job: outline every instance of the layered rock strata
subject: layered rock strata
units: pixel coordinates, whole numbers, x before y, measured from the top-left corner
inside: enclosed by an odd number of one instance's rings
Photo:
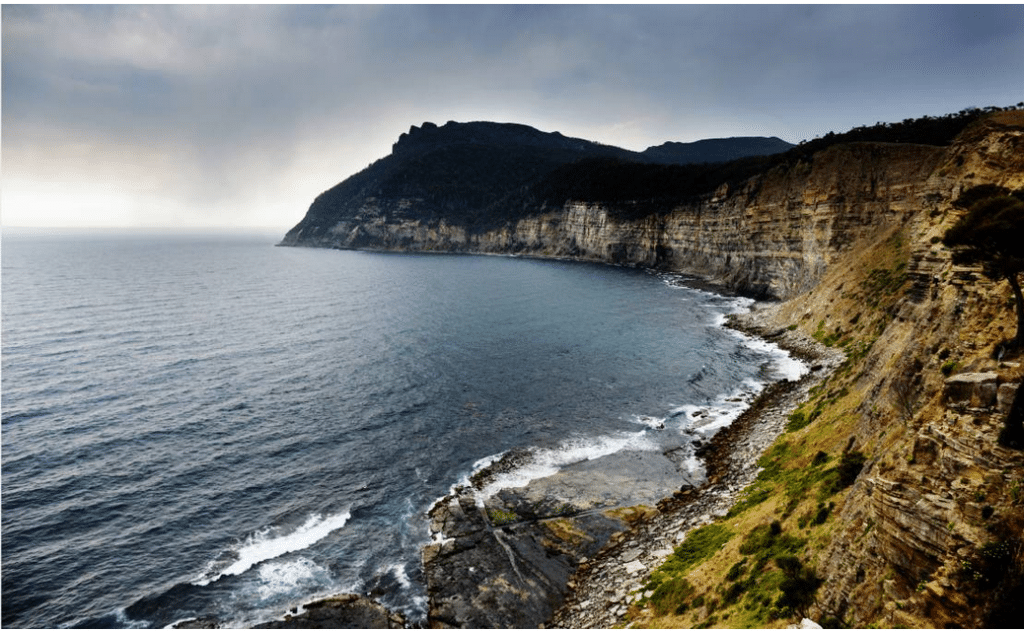
[[[1024,455],[998,445],[998,433],[1015,401],[1021,370],[992,358],[996,345],[1007,337],[1013,321],[1006,285],[988,281],[976,269],[956,267],[938,241],[958,215],[951,202],[965,188],[990,183],[1013,189],[1024,188],[1024,121],[1019,113],[1008,112],[974,123],[949,148],[857,143],[834,147],[796,166],[764,173],[735,188],[639,218],[607,205],[570,203],[479,234],[462,226],[387,217],[369,203],[358,218],[333,225],[330,235],[292,245],[393,250],[471,252],[561,257],[670,269],[712,279],[752,294],[788,299],[769,315],[774,328],[795,326],[840,337],[855,328],[868,306],[864,288],[849,287],[836,269],[867,264],[872,250],[895,240],[910,249],[906,265],[888,271],[907,276],[902,296],[877,321],[849,388],[861,402],[844,413],[842,443],[849,437],[868,455],[866,464],[837,507],[827,544],[809,559],[824,582],[810,615],[859,626],[978,626],[1008,622],[1023,586],[1018,573],[1024,556]],[[570,626],[610,626],[618,622],[646,573],[687,528],[717,517],[735,497],[727,487],[704,497],[716,508],[693,515],[665,503],[641,527],[611,538],[611,547],[586,563],[570,554],[556,574],[566,576],[579,563],[554,622]],[[946,383],[948,368],[965,373],[995,373],[995,383],[987,376]],[[439,616],[441,623],[460,625],[456,595],[451,598],[453,617]],[[733,484],[738,490],[749,478],[738,478]],[[502,623],[473,619],[487,627]]]
[[[446,222],[397,217],[385,211],[395,201],[369,200],[351,219],[341,220],[315,239],[290,234],[281,244],[396,251],[436,251],[504,254],[575,259],[663,269],[694,274],[749,294],[786,299],[814,285],[836,253],[882,222],[900,222],[940,193],[920,185],[935,169],[945,152],[943,148],[919,145],[853,143],[832,148],[793,168],[776,170],[751,179],[736,190],[723,189],[694,203],[680,205],[636,219],[622,219],[628,208],[568,201],[563,207],[540,212],[509,225],[479,233]],[[398,201],[414,209],[416,200]]]

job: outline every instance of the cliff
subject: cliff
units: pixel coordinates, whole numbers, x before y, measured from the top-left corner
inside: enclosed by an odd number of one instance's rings
[[[625,619],[652,626],[785,626],[805,615],[836,626],[1012,626],[1024,588],[1024,453],[998,445],[997,437],[1008,416],[1022,413],[1015,394],[1024,373],[1016,356],[998,350],[1016,326],[1008,283],[988,280],[975,268],[956,266],[940,238],[962,213],[951,203],[964,190],[987,182],[1013,189],[1024,188],[1024,113],[1009,111],[978,118],[947,145],[850,141],[780,159],[746,178],[724,178],[714,190],[668,198],[605,201],[572,199],[554,205],[544,196],[508,193],[521,204],[516,211],[488,221],[420,211],[415,197],[350,197],[344,214],[314,213],[287,235],[283,244],[404,251],[470,252],[568,258],[665,269],[696,275],[756,296],[781,300],[758,308],[741,326],[773,337],[787,331],[843,351],[847,361],[822,384],[813,388],[789,419],[786,431],[760,460],[762,471],[730,511],[711,525],[718,530],[687,533],[694,546],[706,538],[716,544],[694,556],[685,539],[666,565],[647,574],[643,588],[612,603]],[[683,565],[676,558],[686,554],[697,561]],[[609,603],[593,601],[590,608],[609,608]]]
[[[510,225],[551,202],[537,198],[532,188],[546,182],[562,167],[583,161],[639,164],[662,170],[692,161],[715,162],[725,157],[764,156],[793,146],[778,139],[755,138],[712,139],[689,144],[675,143],[638,152],[564,136],[558,132],[543,132],[524,125],[486,122],[448,123],[440,127],[431,123],[414,126],[393,145],[392,153],[319,195],[301,222],[288,232],[281,244],[320,247],[396,249],[451,249],[462,251],[475,246],[465,238]]]
[[[972,125],[948,148],[920,151],[918,161],[900,161],[916,149],[875,147],[876,156],[894,156],[902,166],[884,172],[857,161],[833,162],[832,178],[806,179],[804,212],[812,219],[835,202],[839,188],[859,181],[872,210],[822,224],[833,231],[830,239],[813,232],[814,219],[802,232],[831,247],[804,278],[818,277],[812,286],[779,293],[790,300],[761,307],[736,324],[764,334],[801,334],[844,352],[847,360],[790,415],[787,430],[761,458],[761,472],[728,513],[706,528],[720,528],[727,541],[695,566],[678,573],[669,563],[653,571],[626,616],[640,626],[693,627],[783,627],[807,616],[827,626],[877,627],[1018,627],[1024,580],[1024,452],[1000,446],[997,438],[1006,422],[1020,423],[1024,407],[1015,396],[1023,375],[1018,355],[1005,352],[1001,344],[1013,336],[1015,324],[1009,283],[988,280],[976,269],[957,266],[939,239],[962,213],[950,203],[965,189],[988,182],[1019,190],[1024,184],[1024,112],[1003,112]],[[895,176],[917,171],[917,182]]]
[[[835,448],[848,439],[868,458],[848,495],[837,502],[836,522],[813,559],[825,583],[811,613],[862,626],[1017,626],[1024,578],[1024,453],[999,446],[997,439],[1011,409],[1022,375],[1019,359],[1003,352],[1000,345],[1014,335],[1015,321],[1008,282],[987,279],[975,269],[958,267],[938,240],[962,213],[949,203],[963,190],[986,182],[1018,189],[1024,186],[1024,112],[1003,112],[969,127],[941,156],[933,171],[916,187],[924,203],[874,246],[840,259],[816,288],[779,307],[778,317],[820,337],[850,338],[850,344],[870,345],[855,362],[830,387],[849,391],[828,404],[820,422],[834,421],[836,434],[821,443]],[[888,297],[877,302],[886,306],[871,332],[861,322],[880,286],[871,259],[891,250],[897,251]],[[860,270],[860,287],[851,287],[852,270]],[[904,283],[898,286],[901,261],[906,260]]]

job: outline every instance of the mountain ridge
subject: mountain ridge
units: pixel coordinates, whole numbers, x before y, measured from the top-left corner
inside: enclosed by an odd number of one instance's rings
[[[547,178],[559,169],[586,160],[645,165],[649,168],[683,166],[681,162],[706,155],[709,161],[726,154],[760,156],[770,147],[792,147],[787,142],[757,137],[707,140],[648,149],[650,155],[551,132],[516,123],[475,122],[459,123],[450,121],[442,126],[427,122],[403,132],[393,145],[391,153],[318,195],[304,218],[286,234],[283,245],[310,245],[333,238],[330,230],[341,221],[360,217],[368,207],[386,217],[457,222],[473,228],[488,228],[531,213],[536,204],[544,205],[531,190],[539,185],[547,186]]]

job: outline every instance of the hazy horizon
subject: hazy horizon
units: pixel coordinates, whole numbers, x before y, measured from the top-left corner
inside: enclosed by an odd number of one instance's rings
[[[636,151],[666,142],[737,136],[776,136],[793,143],[858,126],[1019,102],[1024,76],[1024,7],[1017,5],[876,6],[746,5],[281,6],[3,5],[2,222],[5,227],[66,227],[286,231],[301,219],[316,195],[390,153],[392,143],[412,125],[481,120],[518,123]]]

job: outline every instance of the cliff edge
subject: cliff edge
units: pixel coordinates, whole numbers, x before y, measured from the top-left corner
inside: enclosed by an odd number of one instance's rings
[[[782,302],[762,305],[736,323],[764,335],[801,334],[844,352],[845,362],[789,415],[785,433],[761,456],[759,475],[727,513],[688,534],[665,564],[648,572],[618,619],[601,623],[681,628],[724,627],[787,627],[808,618],[828,627],[1018,627],[1024,582],[1024,452],[1002,446],[998,439],[1003,426],[1021,423],[1024,406],[1017,394],[1023,375],[1020,355],[1004,348],[1016,329],[1009,283],[989,280],[978,269],[956,265],[940,237],[964,213],[951,203],[963,191],[989,182],[1012,189],[1024,188],[1024,112],[1002,112],[969,126],[950,147],[920,152],[920,159],[888,171],[851,161],[836,162],[829,178],[822,172],[819,186],[805,188],[803,209],[810,221],[843,188],[859,180],[884,193],[890,202],[847,216],[845,238],[833,241],[815,282]],[[880,173],[909,173],[918,168],[918,181],[893,177],[885,187]],[[899,148],[890,156],[905,157],[914,149]],[[588,603],[594,612],[609,603]]]
[[[617,585],[598,585],[600,598],[581,602],[570,593],[568,601],[578,611],[615,611],[615,623],[676,627],[784,627],[808,617],[829,626],[938,627],[1017,626],[1024,581],[1024,452],[998,445],[998,434],[1006,423],[1020,423],[1019,385],[1024,376],[1019,357],[1002,346],[1015,330],[1009,284],[986,279],[977,268],[956,265],[941,236],[964,213],[952,204],[963,191],[982,184],[1024,189],[1024,111],[1001,111],[976,117],[947,144],[866,141],[834,143],[819,151],[794,151],[716,169],[657,165],[661,172],[621,165],[621,156],[598,156],[599,163],[561,162],[510,178],[496,217],[446,212],[413,196],[349,196],[345,212],[330,214],[324,201],[287,235],[283,244],[384,250],[492,253],[577,259],[664,269],[696,275],[775,302],[763,304],[738,325],[768,336],[801,335],[843,352],[846,361],[801,401],[787,419],[784,434],[759,458],[760,473],[726,513],[674,539],[682,541],[660,567],[643,569],[640,586],[627,595]],[[588,193],[563,199],[552,190],[601,191],[601,181],[566,189],[549,177],[560,174],[611,173],[628,180],[622,190],[639,191],[649,181],[652,196],[603,200]],[[603,580],[590,563],[570,578],[570,592],[582,593],[586,581]],[[672,180],[681,174],[690,178],[683,187]]]

